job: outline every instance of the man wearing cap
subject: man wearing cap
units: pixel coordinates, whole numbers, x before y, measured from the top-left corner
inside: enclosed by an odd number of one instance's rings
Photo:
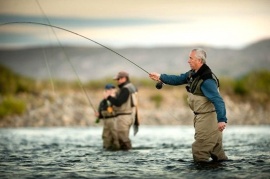
[[[103,144],[103,148],[107,150],[119,150],[120,147],[117,135],[117,132],[115,122],[116,117],[114,108],[113,107],[110,101],[105,98],[100,102],[99,108],[97,113],[95,114],[98,119],[97,118],[97,122],[99,122],[99,119],[103,119],[103,130],[102,134]],[[109,91],[112,96],[115,96],[115,86],[111,84],[106,84],[105,86],[104,95],[106,95]]]
[[[119,89],[117,92],[115,97],[109,92],[106,93],[107,98],[114,106],[114,108],[116,112],[116,125],[118,136],[121,151],[122,150],[128,150],[132,148],[131,141],[129,137],[130,127],[131,127],[133,123],[133,119],[132,114],[133,108],[131,104],[131,94],[136,91],[137,91],[136,87],[130,82],[129,75],[128,73],[124,71],[120,71],[115,78],[113,79],[117,81]]]

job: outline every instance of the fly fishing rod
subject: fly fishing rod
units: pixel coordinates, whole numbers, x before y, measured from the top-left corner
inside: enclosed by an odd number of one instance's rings
[[[9,22],[0,24],[0,26],[8,25],[21,24],[27,24],[38,25],[45,26],[61,30],[68,32],[77,36],[79,36],[100,46],[114,53],[124,59],[131,63],[140,69],[145,72],[149,75],[151,74],[146,70],[134,62],[117,52],[106,46],[96,41],[85,36],[70,30],[57,26],[50,24],[43,23],[37,22],[28,21],[24,21],[22,22]],[[156,85],[157,90],[158,89],[161,89],[164,83],[160,82],[159,81]]]

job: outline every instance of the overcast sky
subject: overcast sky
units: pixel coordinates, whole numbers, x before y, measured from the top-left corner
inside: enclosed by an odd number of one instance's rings
[[[52,25],[58,26],[78,33],[110,47],[142,46],[153,47],[151,46],[202,45],[206,45],[218,47],[241,48],[249,44],[265,38],[270,38],[270,0],[174,0],[0,0],[0,23],[17,22],[36,22],[47,23],[46,18],[42,11],[43,10]],[[52,29],[45,26],[41,26],[28,24],[14,25],[0,25],[0,47],[52,44],[57,42]],[[55,29],[58,38],[63,43],[90,45],[94,45],[93,43],[69,33]],[[42,10],[39,8],[38,3],[42,6]]]

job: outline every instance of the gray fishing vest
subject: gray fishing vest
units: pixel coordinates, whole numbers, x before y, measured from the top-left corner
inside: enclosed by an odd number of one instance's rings
[[[137,90],[135,86],[131,83],[129,83],[125,85],[124,84],[123,88],[127,88],[128,89],[130,93],[127,101],[124,103],[119,107],[115,107],[116,113],[117,115],[126,114],[132,114],[133,110],[132,101],[132,93],[135,93]]]

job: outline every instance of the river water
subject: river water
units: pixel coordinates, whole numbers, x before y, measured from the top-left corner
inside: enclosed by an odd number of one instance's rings
[[[193,163],[191,151],[191,145],[193,141],[194,129],[190,126],[141,126],[139,133],[134,137],[131,132],[131,138],[133,145],[133,149],[129,151],[103,151],[101,137],[102,127],[74,128],[30,128],[8,129],[0,129],[0,178],[93,178],[153,178],[157,179],[174,178],[270,178],[270,126],[228,126],[224,132],[224,149],[230,160],[222,163],[214,163],[202,165]]]

